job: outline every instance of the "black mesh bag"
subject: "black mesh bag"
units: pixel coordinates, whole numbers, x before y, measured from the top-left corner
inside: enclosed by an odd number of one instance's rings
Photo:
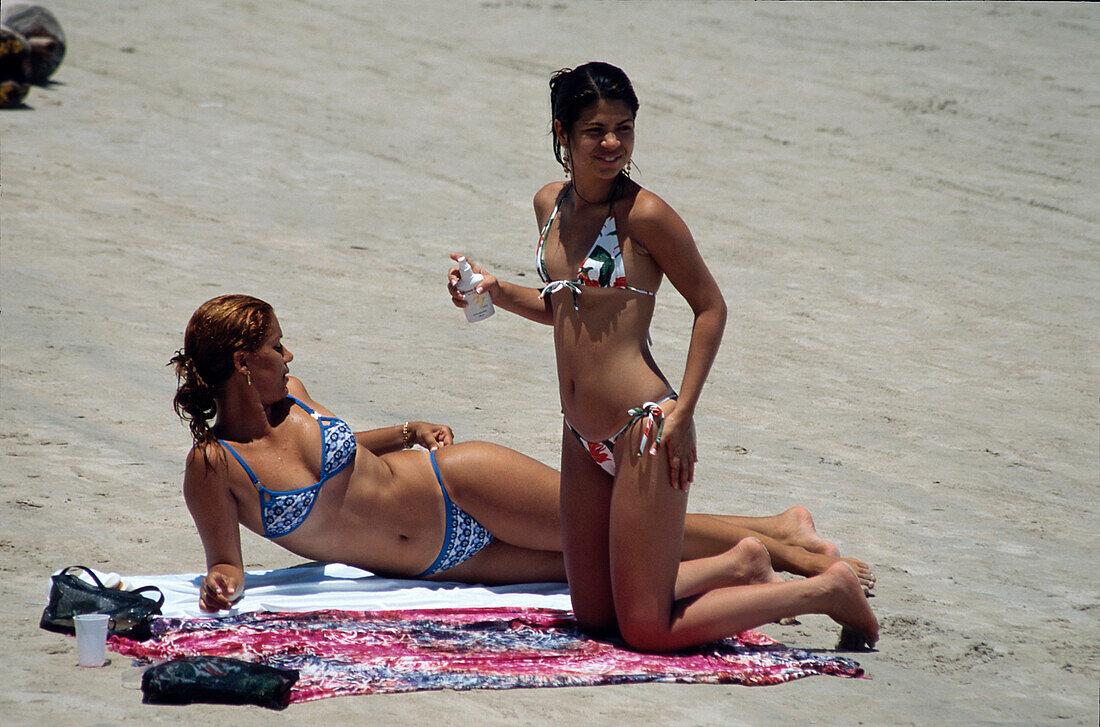
[[[251,704],[273,709],[284,709],[289,702],[290,690],[299,678],[299,672],[225,657],[199,655],[178,658],[146,669],[142,677],[143,704],[179,704],[202,703],[225,704]]]
[[[40,627],[50,631],[71,634],[75,633],[73,617],[78,614],[105,613],[110,616],[109,633],[140,640],[150,637],[149,622],[154,615],[160,614],[165,598],[159,588],[148,586],[130,591],[106,588],[92,570],[82,566],[71,566],[53,576],[49,601],[40,619]],[[69,571],[82,570],[92,578],[95,584],[91,584]],[[145,597],[142,593],[155,591],[159,596],[158,601]]]

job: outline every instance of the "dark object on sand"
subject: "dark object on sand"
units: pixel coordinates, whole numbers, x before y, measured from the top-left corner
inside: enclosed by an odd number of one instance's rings
[[[143,704],[188,704],[198,702],[220,704],[252,704],[273,709],[282,709],[287,706],[291,688],[299,678],[298,670],[283,669],[225,657],[198,655],[177,658],[150,668],[142,675]]]
[[[160,613],[165,599],[159,588],[148,586],[131,591],[111,589],[104,586],[94,572],[83,566],[71,566],[51,578],[52,582],[49,602],[43,612],[39,626],[45,630],[70,634],[75,634],[73,617],[78,614],[105,613],[110,615],[109,633],[139,640],[149,639],[149,620]],[[84,571],[95,583],[89,583],[71,571]],[[154,592],[160,597],[157,601],[141,594]]]
[[[44,7],[28,3],[6,3],[0,18],[0,23],[23,37],[30,47],[29,64],[26,70],[26,82],[39,85],[44,84],[60,65],[66,50],[66,40],[60,24],[54,15]]]
[[[866,640],[863,634],[858,631],[847,626],[843,626],[841,630],[836,649],[842,651],[851,651],[864,652],[873,650],[867,644]]]
[[[27,40],[20,33],[0,24],[0,108],[9,108],[19,106],[27,94],[30,88],[27,78],[27,67],[29,66],[30,46]]]

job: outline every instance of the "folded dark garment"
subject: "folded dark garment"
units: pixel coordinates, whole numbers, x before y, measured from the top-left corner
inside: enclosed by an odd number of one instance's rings
[[[284,709],[289,702],[290,690],[299,677],[298,670],[282,669],[231,658],[212,656],[190,656],[178,658],[149,668],[142,676],[143,702],[149,704],[187,704],[191,703],[252,704],[273,709]]]

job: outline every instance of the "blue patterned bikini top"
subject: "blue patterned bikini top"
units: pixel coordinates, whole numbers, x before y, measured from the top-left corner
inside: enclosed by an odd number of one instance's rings
[[[240,455],[224,440],[218,440],[236,459],[244,469],[259,493],[261,513],[265,537],[272,538],[288,535],[298,528],[307,518],[324,483],[341,471],[353,461],[356,453],[356,439],[349,425],[339,418],[320,415],[307,405],[293,397],[288,397],[317,420],[321,431],[322,446],[320,479],[316,484],[292,491],[272,491],[264,487]]]

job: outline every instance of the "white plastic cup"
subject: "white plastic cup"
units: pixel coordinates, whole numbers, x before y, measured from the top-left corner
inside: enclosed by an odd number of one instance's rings
[[[74,620],[78,654],[78,666],[85,667],[102,667],[106,662],[106,644],[109,621],[109,614],[80,614],[74,616]]]

